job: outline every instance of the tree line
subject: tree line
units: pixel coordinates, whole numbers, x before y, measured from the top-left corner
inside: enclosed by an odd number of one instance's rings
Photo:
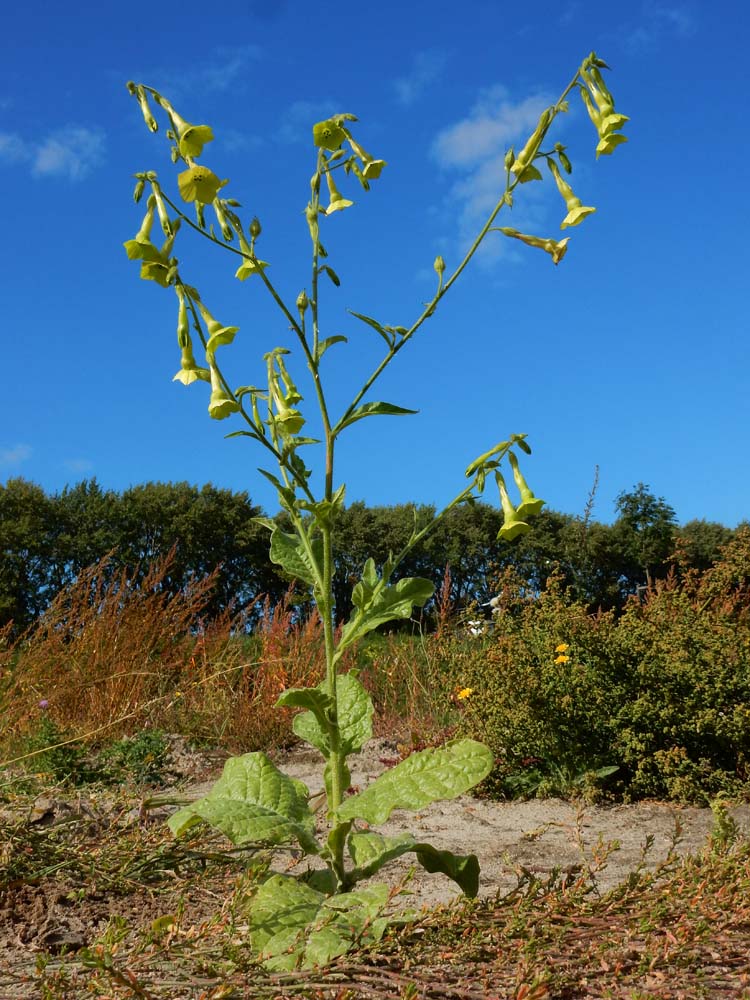
[[[92,478],[52,494],[20,477],[0,485],[0,627],[12,622],[15,632],[26,628],[81,570],[113,552],[113,569],[126,565],[146,573],[153,560],[175,550],[164,585],[177,592],[194,576],[203,576],[218,568],[209,615],[234,607],[252,606],[266,597],[274,604],[289,590],[290,581],[268,559],[268,532],[254,520],[264,512],[243,492],[183,483],[147,483],[119,492],[104,489]],[[503,572],[512,569],[532,591],[540,591],[554,570],[577,598],[593,608],[621,609],[627,597],[671,571],[706,570],[735,531],[714,521],[694,520],[679,527],[673,508],[640,483],[617,498],[617,517],[611,525],[546,509],[533,521],[533,530],[510,543],[496,539],[503,514],[485,503],[472,503],[453,510],[401,566],[400,576],[428,576],[439,590],[450,570],[450,602],[456,607],[489,601]],[[406,543],[415,523],[433,512],[429,506],[400,505],[371,507],[357,501],[345,509],[337,522],[334,589],[338,620],[344,620],[351,610],[350,595],[368,555],[379,564]],[[296,595],[303,605],[307,595]]]

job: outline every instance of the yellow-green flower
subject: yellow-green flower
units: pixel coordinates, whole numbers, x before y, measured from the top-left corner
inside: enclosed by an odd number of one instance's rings
[[[597,145],[596,150],[597,159],[601,155],[611,155],[615,148],[621,144],[628,141],[627,137],[617,132],[612,132],[602,137]]]
[[[203,204],[210,204],[216,197],[219,190],[229,182],[225,180],[221,180],[208,167],[197,165],[191,167],[178,175],[178,185],[182,199],[187,202],[199,202]]]
[[[350,200],[344,198],[338,190],[332,177],[330,171],[326,171],[326,180],[329,192],[329,204],[326,210],[326,216],[335,211],[341,210],[351,206],[355,203]]]
[[[557,164],[549,158],[548,164],[556,182],[559,191],[565,201],[568,213],[561,224],[561,229],[579,224],[586,217],[596,211],[596,207],[583,206],[580,198],[576,197],[572,189],[561,176]]]
[[[526,482],[520,470],[516,456],[513,452],[508,452],[508,459],[511,466],[515,482],[521,496],[521,503],[516,509],[517,516],[521,518],[525,518],[537,515],[545,504],[545,501],[536,497]]]
[[[520,518],[516,510],[511,503],[502,474],[496,471],[495,477],[499,490],[502,508],[504,515],[504,522],[498,533],[497,538],[499,539],[503,538],[509,541],[519,535],[524,533],[529,530],[529,525]]]
[[[510,227],[500,227],[500,231],[509,237],[517,239],[529,246],[542,249],[552,257],[552,261],[556,266],[561,261],[567,251],[567,245],[569,241],[567,237],[559,241],[556,241],[550,238],[541,238],[524,234]]]
[[[251,276],[259,273],[269,266],[268,262],[256,258],[252,258],[244,261],[236,271],[235,277],[241,281],[245,280]]]
[[[314,146],[331,151],[338,151],[346,138],[346,134],[339,120],[332,118],[315,124],[312,129],[313,133]]]
[[[460,701],[460,700],[464,700],[471,696],[473,689],[469,687],[465,687],[456,692],[456,699]]]
[[[214,419],[225,419],[233,413],[239,411],[240,407],[234,398],[226,392],[223,386],[217,369],[212,364],[210,370],[211,394],[208,409],[209,415]]]
[[[522,150],[515,159],[510,169],[521,179],[532,162],[543,140],[551,120],[551,109],[546,109],[542,114],[535,129]],[[526,179],[535,179],[532,175]]]
[[[125,241],[123,245],[130,260],[160,260],[160,255],[158,250],[151,241],[151,232],[154,221],[154,214],[156,210],[156,198],[151,194],[147,201],[147,210],[140,228],[138,232],[133,239]]]
[[[218,347],[230,344],[233,340],[235,335],[238,331],[239,327],[226,327],[216,320],[203,304],[199,302],[198,307],[203,319],[206,324],[209,337],[206,347],[206,352],[207,356],[212,356]]]
[[[387,165],[386,161],[375,159],[365,150],[349,135],[347,139],[355,154],[359,157],[363,164],[362,175],[365,180],[377,179],[385,166]]]
[[[204,145],[215,138],[211,127],[206,125],[191,125],[182,121],[182,127],[178,129],[178,147],[181,155],[186,158],[196,158],[201,155]]]

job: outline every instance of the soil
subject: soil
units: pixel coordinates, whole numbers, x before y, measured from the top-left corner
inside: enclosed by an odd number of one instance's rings
[[[407,831],[441,849],[478,856],[481,870],[479,895],[495,895],[513,889],[526,874],[545,880],[557,872],[564,878],[590,877],[602,893],[624,880],[640,865],[655,869],[673,850],[680,854],[695,853],[704,846],[715,822],[711,810],[654,802],[626,805],[587,806],[556,799],[496,802],[463,795],[451,801],[438,803],[414,813],[397,810],[379,831],[389,835]],[[38,953],[57,955],[90,945],[105,931],[112,917],[121,917],[134,929],[148,929],[161,915],[183,911],[182,922],[198,925],[220,913],[238,873],[220,869],[202,878],[164,880],[156,887],[133,882],[132,891],[112,893],[79,877],[51,871],[33,880],[0,885],[0,998],[38,997],[38,986],[30,982]],[[41,797],[26,814],[28,825],[66,822],[92,845],[112,827],[100,802],[93,809],[80,794],[75,800]],[[186,752],[175,747],[176,769],[182,777],[173,787],[155,791],[155,798],[197,798],[206,793],[220,772],[220,762]],[[353,788],[362,787],[400,759],[395,741],[378,739],[370,741],[362,753],[349,758]],[[420,868],[409,882],[405,905],[416,908],[450,902],[461,893],[446,877],[424,872]],[[315,751],[300,747],[272,755],[285,772],[304,781],[314,794],[322,789],[321,758]],[[18,837],[18,819],[0,808],[0,856],[14,850],[29,850]],[[132,808],[128,823],[160,825],[176,806],[163,805],[147,810]],[[409,854],[378,873],[378,880],[397,884],[412,868]],[[729,811],[741,830],[750,835],[750,806],[742,805]],[[281,870],[289,866],[289,854],[279,855],[273,865]],[[2,841],[11,824],[14,830],[13,843]],[[122,823],[122,802],[119,798],[117,822]]]

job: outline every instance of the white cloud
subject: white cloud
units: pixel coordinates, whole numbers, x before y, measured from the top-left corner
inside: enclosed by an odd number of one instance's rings
[[[234,85],[244,89],[244,82],[250,78],[249,67],[260,57],[262,50],[257,45],[249,44],[237,46],[223,46],[214,49],[205,63],[181,67],[177,70],[162,66],[144,70],[135,77],[138,81],[154,87],[161,92],[174,103],[187,95],[192,96],[202,92],[216,93],[225,91]]]
[[[31,447],[23,443],[19,443],[12,447],[5,449],[0,449],[0,465],[9,466],[13,466],[21,464],[30,458],[32,453]]]
[[[698,28],[696,15],[690,6],[648,2],[643,4],[641,17],[638,23],[628,23],[622,30],[625,47],[635,53],[654,49],[674,37],[683,38],[692,36]]]
[[[450,249],[454,252],[466,249],[502,193],[505,181],[504,158],[506,150],[512,145],[523,143],[536,125],[541,112],[554,101],[549,95],[539,94],[514,103],[504,85],[496,85],[481,92],[477,101],[466,116],[438,134],[432,146],[432,153],[440,166],[459,175],[451,187],[444,212],[455,223],[453,245]],[[545,221],[546,210],[542,202],[542,184],[531,183],[523,187],[522,207],[514,210],[512,225],[516,228],[533,230]],[[517,256],[517,250],[508,246],[508,241],[499,238],[484,243],[482,256],[485,260],[494,260],[503,255]]]
[[[9,164],[17,163],[31,158],[33,154],[31,150],[21,137],[14,133],[0,133],[0,161]]]
[[[73,181],[82,180],[103,161],[105,141],[103,132],[97,130],[71,126],[57,131],[49,136],[33,150],[32,174],[37,177],[52,176],[63,176]]]
[[[84,473],[92,471],[94,467],[94,463],[88,459],[82,458],[73,458],[64,460],[63,465],[70,471],[76,473]]]
[[[102,131],[71,125],[51,133],[41,140],[33,141],[27,140],[15,133],[0,133],[0,162],[9,165],[26,163],[30,165],[32,175],[36,177],[63,176],[73,181],[82,180],[96,167],[100,165],[104,158],[105,137]]]
[[[433,81],[442,73],[447,61],[445,54],[437,50],[427,50],[415,54],[412,68],[409,74],[394,81],[393,84],[398,102],[408,107],[416,102],[422,95]]]

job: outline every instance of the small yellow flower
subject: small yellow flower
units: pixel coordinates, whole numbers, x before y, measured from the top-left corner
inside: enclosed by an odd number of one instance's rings
[[[569,648],[569,644],[565,643],[561,643],[556,646],[554,651],[557,653],[566,653]]]
[[[570,657],[564,654],[560,654],[555,658],[554,663],[557,664],[564,664],[570,661]]]
[[[471,696],[473,689],[469,687],[465,687],[456,692],[456,700],[464,700]]]

